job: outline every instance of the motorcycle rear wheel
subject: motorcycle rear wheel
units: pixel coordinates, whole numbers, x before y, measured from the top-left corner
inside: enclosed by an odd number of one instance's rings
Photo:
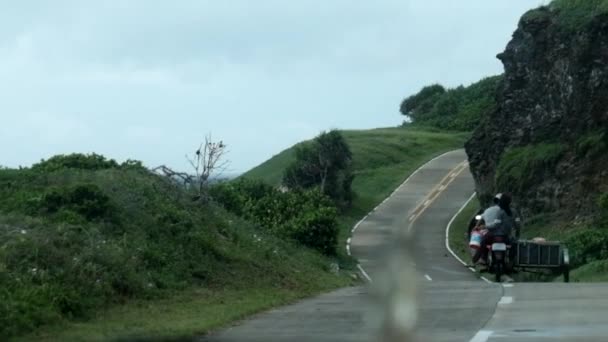
[[[495,281],[498,283],[502,282],[501,281],[502,276],[504,272],[504,266],[502,262],[498,262],[495,266]]]

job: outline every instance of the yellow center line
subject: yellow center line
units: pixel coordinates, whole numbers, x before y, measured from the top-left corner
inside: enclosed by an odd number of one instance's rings
[[[449,171],[434,187],[418,206],[411,212],[410,221],[413,221],[416,216],[417,216],[419,211],[420,211],[430,204],[429,200],[435,196],[438,191],[443,191],[446,187],[444,184],[450,177],[453,174],[460,168],[467,165],[468,161],[465,160]]]
[[[468,167],[468,163],[469,162],[465,161],[457,166],[451,171],[448,174],[438,185],[439,190],[437,189],[433,190],[429,195],[422,205],[415,209],[413,214],[410,218],[410,231],[413,224],[426,210],[460,174]],[[447,178],[447,183],[443,184],[446,180]]]

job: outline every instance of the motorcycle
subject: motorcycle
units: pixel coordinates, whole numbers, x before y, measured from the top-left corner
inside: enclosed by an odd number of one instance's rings
[[[492,242],[485,246],[488,250],[488,263],[490,272],[495,274],[495,282],[501,282],[501,277],[505,274],[511,263],[509,251],[512,247],[508,240],[507,236],[497,235],[492,237]]]

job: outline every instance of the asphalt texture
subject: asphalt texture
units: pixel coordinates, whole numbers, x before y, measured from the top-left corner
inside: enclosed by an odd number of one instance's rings
[[[474,186],[464,151],[458,150],[443,155],[427,163],[416,172],[357,226],[353,233],[349,246],[351,252],[359,261],[363,273],[370,278],[369,285],[342,289],[259,314],[222,331],[200,338],[201,341],[227,342],[240,341],[468,341],[476,342],[495,341],[608,341],[608,286],[599,284],[529,283],[497,284],[484,281],[454,258],[445,247],[445,230],[450,220],[471,196]]]

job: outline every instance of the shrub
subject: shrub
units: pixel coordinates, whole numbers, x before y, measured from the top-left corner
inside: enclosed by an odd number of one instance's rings
[[[110,198],[102,192],[100,188],[94,184],[79,184],[63,188],[55,188],[47,191],[41,198],[39,204],[39,208],[45,212],[51,214],[57,213],[63,211],[71,211],[80,215],[88,221],[99,219],[110,218],[113,208],[110,203]]]
[[[570,253],[572,266],[575,268],[593,261],[608,259],[608,231],[600,228],[594,229],[586,229],[575,233],[568,237],[565,241]]]
[[[219,184],[211,188],[213,199],[229,210],[259,225],[278,237],[290,239],[328,255],[336,255],[338,231],[337,220],[337,211],[331,199],[322,193],[319,189],[299,190],[284,192],[273,188],[261,182],[241,179],[234,182]]]
[[[84,154],[74,153],[76,154],[62,155],[54,156],[47,160],[43,160],[39,163],[32,165],[32,170],[49,172],[64,169],[100,170],[104,169],[115,168],[119,166],[117,162],[109,158],[109,160],[102,156],[94,153],[86,155]]]

